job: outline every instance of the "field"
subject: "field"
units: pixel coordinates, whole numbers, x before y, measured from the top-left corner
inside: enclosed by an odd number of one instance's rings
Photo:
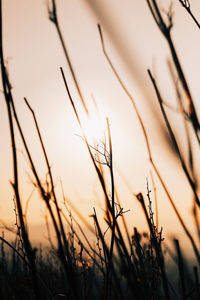
[[[120,34],[116,39],[117,26],[113,28],[97,23],[96,34],[102,61],[95,64],[96,73],[101,70],[103,60],[110,77],[104,76],[95,84],[100,90],[103,79],[107,81],[105,86],[114,97],[106,109],[106,103],[109,99],[99,104],[98,95],[90,91],[90,98],[82,86],[87,83],[86,70],[82,69],[83,83],[78,68],[85,48],[89,47],[86,37],[80,34],[79,38],[83,40],[82,48],[74,48],[74,52],[81,53],[76,59],[65,36],[60,15],[65,15],[61,2],[53,0],[46,2],[45,6],[49,28],[53,28],[57,41],[48,59],[48,53],[42,53],[42,58],[51,64],[53,52],[57,53],[57,47],[61,50],[67,67],[63,67],[59,55],[55,54],[59,61],[56,73],[56,79],[49,81],[50,67],[45,70],[49,85],[40,82],[41,94],[47,89],[50,97],[55,97],[54,103],[46,102],[42,95],[37,103],[23,95],[23,114],[17,87],[11,83],[21,81],[12,79],[15,75],[6,52],[8,45],[4,27],[8,26],[5,2],[0,0],[0,20],[1,99],[3,110],[7,119],[7,124],[2,136],[2,171],[6,160],[1,182],[2,195],[0,218],[2,233],[0,240],[0,299],[69,299],[73,300],[112,299],[200,299],[199,267],[200,263],[200,224],[199,167],[200,127],[196,92],[191,90],[199,78],[196,73],[188,80],[173,34],[176,19],[174,7],[182,12],[196,37],[199,32],[200,25],[192,2],[179,0],[167,4],[161,1],[147,0],[142,4],[154,25],[160,39],[165,41],[169,55],[164,68],[168,70],[168,77],[159,75],[160,68],[145,66],[145,80],[141,80],[140,73],[141,63],[136,63],[134,86],[130,87],[130,79],[121,69],[122,63],[112,53],[108,37],[110,32],[116,47],[124,51],[126,64],[131,66],[131,58],[125,57],[128,52],[121,48]],[[30,84],[33,95],[39,95],[40,91],[35,91],[34,82],[29,82],[29,76],[23,73],[23,65],[20,66],[25,91]],[[37,242],[32,239],[32,222],[40,218],[44,221],[37,230]],[[58,99],[63,97],[68,107],[67,122],[63,122],[64,114]],[[148,102],[139,103],[136,96],[140,85]],[[192,49],[188,65],[194,64],[199,71],[199,57],[194,57]],[[51,161],[52,157],[56,157],[63,174],[59,177],[54,175],[56,161]],[[29,62],[33,69],[44,70],[43,60],[35,62]],[[23,47],[15,40],[18,55],[26,60]],[[44,36],[34,29],[33,33],[41,39],[41,49],[45,48]],[[98,10],[96,1],[85,1],[89,7]],[[118,8],[125,12],[126,7],[117,2]],[[35,77],[35,82],[42,81],[39,73]],[[147,54],[149,50],[147,41],[143,46]],[[40,239],[45,228],[46,241]],[[140,111],[142,107],[146,107],[146,115]],[[137,139],[129,138],[134,131]],[[54,138],[49,144],[48,134]],[[187,40],[187,29],[182,36]],[[75,193],[71,192],[73,180]],[[197,50],[200,43],[196,39]],[[56,129],[54,124],[62,124]],[[142,176],[142,189],[139,181]],[[29,0],[28,5],[35,5]],[[69,31],[74,38],[73,30]],[[72,145],[74,137],[77,141]],[[187,51],[193,47],[189,45]]]

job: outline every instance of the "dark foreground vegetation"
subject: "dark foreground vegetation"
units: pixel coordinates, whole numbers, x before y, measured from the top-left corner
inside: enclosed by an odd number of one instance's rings
[[[102,228],[102,222],[96,213],[95,208],[91,217],[95,223],[92,229],[88,224],[88,229],[94,233],[95,247],[91,243],[78,222],[69,211],[69,218],[63,212],[59,206],[50,165],[35,114],[27,99],[24,100],[33,118],[43,152],[48,174],[45,185],[41,180],[31,155],[17,114],[3,54],[2,22],[1,1],[0,2],[1,32],[0,43],[1,75],[5,102],[7,106],[13,161],[13,178],[12,185],[14,193],[14,202],[16,206],[16,221],[17,235],[14,243],[9,243],[2,235],[0,254],[0,299],[122,299],[126,300],[133,299],[200,299],[199,270],[200,261],[199,244],[199,239],[194,238],[178,210],[164,182],[152,157],[151,148],[145,128],[133,98],[129,92],[107,53],[100,24],[98,26],[103,52],[125,94],[131,101],[141,127],[153,172],[157,176],[192,247],[195,258],[195,263],[187,262],[179,245],[179,240],[174,239],[174,252],[163,250],[163,236],[157,225],[152,208],[151,192],[147,182],[147,202],[141,193],[132,196],[140,203],[149,229],[147,233],[139,233],[132,223],[132,233],[126,223],[125,212],[121,206],[115,188],[112,151],[112,142],[109,122],[107,118],[107,130],[102,148],[95,148],[88,144],[87,133],[83,129],[79,115],[72,97],[62,67],[61,74],[73,111],[82,131],[82,137],[84,141],[104,194],[105,202],[105,213],[104,220],[108,228],[106,236]],[[151,81],[173,146],[192,191],[194,199],[193,208],[193,214],[198,237],[200,237],[200,231],[199,212],[200,202],[197,190],[199,181],[196,175],[191,138],[196,139],[200,147],[199,130],[200,126],[190,90],[177,54],[171,35],[173,24],[171,9],[164,18],[156,0],[146,0],[147,4],[153,17],[169,46],[173,63],[169,65],[175,85],[180,112],[183,116],[187,140],[188,156],[184,156],[178,144],[172,127],[166,113],[166,104],[152,73],[148,69],[148,74]],[[33,248],[27,229],[27,220],[22,208],[18,180],[18,162],[15,130],[19,131],[34,179],[34,184],[37,188],[42,201],[44,201],[53,226],[56,237],[56,247],[52,244],[49,234],[49,249]],[[61,43],[78,93],[86,114],[88,110],[81,92],[62,34],[57,16],[56,3],[52,0],[49,6],[49,18],[55,26]],[[192,12],[189,1],[179,1],[194,20],[194,26],[200,26]],[[173,266],[166,264],[166,254],[175,262]],[[109,169],[110,180],[109,184],[105,178],[105,168]],[[74,222],[79,228],[79,235],[73,227]],[[65,227],[66,221],[69,227],[67,232]]]

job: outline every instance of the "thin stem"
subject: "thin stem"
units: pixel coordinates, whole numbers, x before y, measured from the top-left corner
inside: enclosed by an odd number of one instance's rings
[[[195,23],[200,30],[200,24],[194,15],[191,10],[191,8],[189,0],[178,0],[186,10],[192,18]]]
[[[157,241],[157,237],[155,233],[155,227],[153,223],[152,225],[152,221],[148,214],[146,206],[144,200],[143,196],[140,192],[137,196],[137,198],[139,201],[141,205],[147,222],[151,236],[151,237],[156,254],[157,260],[158,261],[161,272],[163,283],[163,288],[165,292],[166,298],[166,299],[170,299],[169,291],[165,267],[164,259],[161,246],[159,242]]]
[[[77,120],[83,135],[84,140],[86,144],[89,154],[94,166],[96,171],[103,190],[106,201],[107,206],[108,206],[110,211],[111,211],[111,207],[108,195],[106,190],[106,186],[105,181],[100,170],[97,165],[91,151],[90,146],[87,140],[82,124],[77,111],[73,100],[67,83],[64,73],[62,68],[60,68],[62,76],[67,93],[71,104],[75,114]]]
[[[51,21],[55,24],[58,34],[67,62],[72,76],[74,82],[79,96],[81,100],[83,106],[87,114],[88,114],[88,110],[83,96],[79,85],[78,80],[73,67],[68,51],[63,38],[61,30],[59,24],[57,14],[56,1],[54,0],[52,0],[52,10],[51,12],[49,8],[49,17]]]
[[[155,164],[153,160],[150,146],[146,130],[136,105],[134,99],[130,93],[121,79],[119,75],[111,61],[105,49],[103,37],[100,25],[98,25],[102,46],[103,52],[107,60],[117,79],[123,90],[130,100],[132,104],[136,114],[142,130],[146,146],[149,159],[150,162],[166,194],[178,219],[180,223],[191,243],[193,248],[199,264],[200,264],[200,256],[195,242],[191,234],[185,224],[167,188]]]
[[[157,24],[160,30],[164,36],[168,44],[173,60],[175,66],[185,94],[186,99],[188,103],[188,111],[189,117],[193,127],[197,140],[200,146],[200,139],[198,134],[200,127],[198,119],[194,105],[191,93],[187,82],[180,62],[173,42],[171,36],[171,29],[173,25],[172,20],[172,16],[168,16],[169,22],[169,26],[167,26],[163,19],[157,4],[157,0],[146,0],[151,12],[153,17]]]
[[[35,295],[37,299],[41,299],[39,290],[38,286],[36,265],[35,264],[35,257],[28,236],[24,221],[23,214],[19,192],[18,168],[18,167],[15,136],[14,129],[12,113],[11,109],[13,102],[11,91],[11,86],[9,82],[7,71],[4,62],[3,48],[3,44],[2,15],[2,1],[0,0],[0,54],[1,68],[2,82],[5,100],[7,107],[8,116],[10,131],[10,135],[12,146],[13,168],[13,172],[14,182],[12,184],[15,194],[17,209],[19,217],[20,225],[25,248],[31,268],[32,274],[32,278],[34,289]]]
[[[181,165],[186,176],[193,192],[194,193],[196,202],[199,207],[200,205],[200,201],[196,191],[196,186],[191,177],[189,173],[183,158],[179,149],[178,144],[177,142],[171,126],[168,119],[164,108],[162,102],[162,98],[156,83],[149,69],[148,72],[148,73],[153,84],[154,88],[156,92],[157,97],[166,125],[176,152],[178,156],[181,163]]]
[[[26,260],[24,256],[20,254],[21,253],[6,240],[4,238],[0,237],[0,241],[1,239],[2,241],[3,242],[19,256],[30,269],[31,269],[31,267],[30,263]],[[51,298],[53,300],[54,298],[50,290],[46,285],[42,279],[40,278],[38,274],[37,275],[37,276],[40,281],[46,290],[47,292],[48,290],[49,295]]]
[[[186,288],[185,275],[184,262],[180,248],[179,243],[179,242],[176,238],[174,241],[178,257],[178,267],[180,279],[181,285],[182,295],[182,299],[185,300],[186,298]]]
[[[53,196],[54,203],[56,207],[56,210],[59,222],[60,228],[62,235],[63,241],[65,246],[65,250],[67,254],[69,263],[71,262],[71,258],[68,249],[68,243],[66,239],[66,236],[60,213],[60,208],[59,208],[57,199],[54,187],[53,177],[52,174],[51,169],[46,151],[42,138],[38,124],[34,111],[31,107],[27,99],[25,98],[24,97],[25,102],[27,105],[33,116],[34,121],[39,138],[42,148],[46,163],[50,179],[51,187],[51,192]]]

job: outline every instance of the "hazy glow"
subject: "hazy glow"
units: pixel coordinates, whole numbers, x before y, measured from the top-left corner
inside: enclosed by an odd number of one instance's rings
[[[169,139],[147,72],[147,68],[153,69],[165,100],[176,108],[176,97],[165,61],[169,54],[168,46],[156,26],[145,1],[131,0],[67,0],[57,1],[59,19],[63,35],[83,94],[90,111],[89,118],[82,112],[80,101],[63,54],[54,25],[49,21],[45,4],[39,0],[4,0],[3,4],[4,18],[4,42],[5,58],[11,57],[8,68],[17,110],[29,145],[41,177],[44,183],[47,171],[31,116],[27,110],[23,101],[24,95],[28,98],[36,113],[53,172],[60,201],[62,202],[59,179],[62,178],[65,195],[87,216],[91,213],[92,207],[100,202],[103,208],[103,199],[100,186],[83,140],[76,135],[82,135],[65,90],[60,72],[60,66],[62,66],[87,137],[91,144],[98,143],[104,136],[106,129],[106,116],[110,120],[113,145],[114,161],[135,193],[142,191],[146,195],[146,179],[149,175],[150,166],[143,134],[132,105],[118,83],[103,54],[96,24],[100,22],[103,30],[107,50],[110,57],[134,98],[148,133],[153,156],[164,180],[183,215],[193,227],[191,209],[192,201],[191,192]],[[191,87],[197,108],[199,108],[199,55],[200,51],[199,34],[191,20],[176,0],[174,6],[174,22],[173,37]],[[0,218],[13,224],[14,220],[12,197],[14,193],[8,182],[12,179],[12,161],[6,108],[2,95],[0,105],[1,117],[0,122],[3,129],[0,133],[1,144],[0,169]],[[127,215],[130,225],[144,227],[144,218],[137,212],[141,209],[116,171],[116,186],[123,206],[131,211]],[[167,230],[179,227],[173,211],[156,177],[155,179],[158,195],[159,216],[163,227]],[[17,133],[17,145],[19,150],[20,190],[24,204],[33,187],[26,174],[32,174],[20,151],[23,147]],[[44,206],[35,190],[29,205],[28,217],[31,222],[37,224],[44,222]],[[173,121],[180,144],[184,144],[182,119],[180,115],[168,110],[169,116]],[[200,11],[200,3],[193,1],[195,15]],[[96,102],[92,101],[91,92],[94,96]]]
[[[105,137],[107,127],[106,122],[106,116],[102,113],[98,112],[95,107],[91,109],[88,116],[85,114],[84,113],[82,118],[80,115],[80,117],[83,127],[84,131],[86,134],[87,138],[90,142],[94,142],[95,145],[98,140],[104,140],[104,135]]]

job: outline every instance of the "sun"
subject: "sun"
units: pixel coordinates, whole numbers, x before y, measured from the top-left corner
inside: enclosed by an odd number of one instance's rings
[[[104,114],[93,110],[92,112],[91,110],[88,116],[84,115],[81,120],[85,135],[88,140],[89,143],[95,144],[98,142],[103,140],[107,129],[106,121],[106,117]]]

